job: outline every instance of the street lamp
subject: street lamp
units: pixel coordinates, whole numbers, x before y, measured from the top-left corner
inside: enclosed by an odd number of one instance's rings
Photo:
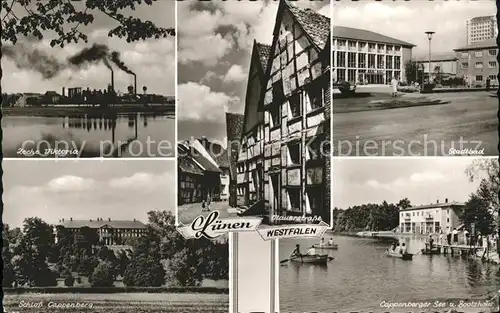
[[[429,83],[431,83],[431,41],[432,37],[435,32],[431,31],[427,31],[425,32],[429,41],[429,79]]]

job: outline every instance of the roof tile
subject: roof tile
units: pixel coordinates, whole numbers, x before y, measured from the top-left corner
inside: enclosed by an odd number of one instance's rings
[[[290,12],[293,14],[306,33],[311,37],[315,45],[322,50],[325,46],[328,41],[329,34],[330,30],[330,18],[316,12],[310,8],[304,9],[299,8],[293,5],[288,2],[286,2]]]
[[[271,46],[269,45],[264,44],[260,43],[256,43],[257,50],[259,54],[259,58],[262,66],[263,71],[265,72],[266,70],[268,59],[270,54]]]

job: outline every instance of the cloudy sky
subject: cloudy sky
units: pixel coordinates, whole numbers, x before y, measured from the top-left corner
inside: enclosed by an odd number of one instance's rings
[[[4,204],[3,221],[13,226],[21,226],[24,218],[37,216],[49,223],[57,223],[60,218],[87,219],[94,219],[98,217],[116,219],[137,219],[147,223],[147,212],[151,210],[163,210],[174,211],[175,199],[175,188],[172,188],[175,180],[175,166],[174,161],[164,160],[109,160],[105,161],[95,160],[62,160],[55,161],[49,160],[37,161],[15,160],[4,160],[3,186],[4,190],[3,197]]]
[[[361,1],[357,2],[347,1],[334,2],[333,11],[333,21],[334,25],[364,29],[376,32],[415,44],[414,52],[419,56],[428,53],[428,40],[424,31],[435,31],[432,41],[432,51],[439,52],[454,52],[452,49],[466,44],[466,20],[477,16],[496,15],[496,6],[495,1],[490,0],[468,1],[382,1],[378,2],[370,1]]]
[[[205,135],[209,138],[225,141],[225,112],[243,113],[248,70],[252,45],[254,39],[262,43],[271,44],[278,3],[278,1],[223,1],[201,2],[192,0],[178,3],[179,58],[178,71],[179,89],[179,140]],[[295,4],[301,7],[310,7],[330,17],[330,1],[300,1]]]
[[[351,206],[372,203],[381,203],[385,200],[390,203],[395,203],[402,199],[407,197],[413,205],[420,205],[434,203],[439,199],[443,203],[446,197],[451,201],[466,202],[471,193],[476,191],[479,182],[470,182],[464,172],[466,168],[475,159],[467,157],[449,158],[382,158],[356,159],[348,158],[334,159],[333,166],[333,206],[342,209],[346,209]]]
[[[175,41],[174,37],[127,43],[125,39],[114,38],[108,38],[107,34],[109,30],[118,26],[117,22],[100,12],[92,11],[94,15],[94,22],[87,26],[79,26],[80,30],[88,35],[88,43],[69,44],[63,48],[55,47],[51,48],[49,44],[51,39],[54,38],[54,33],[48,32],[44,33],[44,40],[29,43],[47,54],[55,56],[60,60],[64,60],[69,56],[79,51],[84,47],[89,47],[95,43],[107,44],[112,50],[120,51],[122,59],[128,67],[136,73],[138,89],[142,91],[142,86],[147,86],[149,93],[168,95],[175,95]],[[98,89],[106,89],[110,81],[110,72],[102,63],[88,67],[80,71],[65,70],[55,78],[48,80],[44,80],[41,75],[34,71],[18,69],[11,60],[3,56],[1,63],[3,71],[2,84],[2,92],[12,93],[17,92],[43,92],[50,90],[60,93],[63,86],[70,87],[88,87]],[[151,6],[143,4],[137,7],[135,11],[123,10],[122,14],[135,17],[153,22],[156,26],[166,28],[175,27],[175,6],[173,1],[157,1]],[[115,69],[115,89],[126,93],[127,86],[133,84],[133,77]],[[75,8],[80,9],[83,4],[75,3]],[[22,12],[18,11],[17,15],[22,16]],[[5,10],[1,15],[5,14]]]

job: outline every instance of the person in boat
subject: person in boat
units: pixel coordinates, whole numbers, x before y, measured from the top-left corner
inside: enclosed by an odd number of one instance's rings
[[[323,239],[322,237],[319,245],[320,247],[324,247],[325,245],[324,237]]]
[[[333,246],[334,245],[333,238],[330,238],[328,242],[328,246]]]
[[[395,252],[396,247],[396,243],[393,243],[390,248],[390,252]]]
[[[405,244],[406,243],[402,243],[402,245],[401,245],[399,253],[403,255],[406,254],[407,250]]]
[[[434,239],[433,239],[432,235],[429,235],[429,249],[432,250],[433,248]]]
[[[307,252],[306,251],[306,255],[312,256],[316,255],[316,248],[315,250],[314,246],[311,246]]]
[[[452,237],[453,241],[453,244],[458,244],[458,232],[456,228],[454,228],[452,232],[453,238]]]
[[[296,244],[296,246],[294,250],[292,252],[289,258],[290,259],[292,259],[296,257],[301,257],[302,255],[300,251],[300,245],[298,244]]]
[[[398,242],[393,251],[395,253],[399,253],[400,251],[400,243]]]

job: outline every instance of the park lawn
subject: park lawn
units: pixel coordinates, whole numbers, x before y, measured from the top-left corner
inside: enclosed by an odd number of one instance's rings
[[[14,295],[8,294],[4,296],[4,307],[7,312],[15,313],[16,312],[22,313],[26,312],[47,313],[87,312],[98,313],[124,313],[128,312],[149,313],[157,312],[170,313],[186,312],[201,313],[206,313],[227,312],[229,308],[229,296],[217,294],[180,293],[127,293],[105,294],[49,294],[34,293],[30,294]],[[49,307],[50,302],[67,304],[74,303],[86,304],[87,307],[81,308],[59,308]],[[41,308],[32,308],[20,307],[20,301],[34,303],[43,303]],[[92,304],[92,308],[88,307]]]

